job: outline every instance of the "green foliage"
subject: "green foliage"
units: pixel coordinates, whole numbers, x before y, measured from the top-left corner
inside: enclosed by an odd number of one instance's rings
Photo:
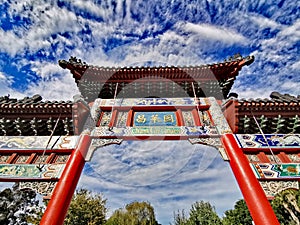
[[[158,224],[155,217],[154,208],[147,202],[135,202],[125,205],[125,209],[120,209],[116,210],[113,214],[108,220],[106,224],[107,225],[158,225]]]
[[[66,217],[63,225],[98,225],[105,224],[105,218],[107,210],[105,204],[106,206],[106,200],[102,196],[98,194],[92,195],[91,192],[85,189],[81,189],[75,193],[72,200]]]
[[[233,225],[231,224],[240,225],[252,225],[252,218],[249,211],[247,206],[244,200],[240,200],[236,202],[233,210],[228,210],[225,212],[225,216],[222,221],[224,225]]]
[[[185,215],[184,211],[182,211],[182,213],[178,212],[178,213],[174,215],[174,225],[220,225],[222,224],[221,220],[215,211],[215,208],[208,202],[201,201],[193,204],[190,211],[188,219]]]
[[[273,209],[278,219],[281,224],[287,224],[291,225],[296,224],[300,224],[300,192],[296,190],[290,189],[288,189],[281,192],[275,196],[271,203]]]
[[[188,223],[188,219],[183,209],[181,212],[178,209],[177,213],[174,213],[174,225],[187,225]]]
[[[190,209],[189,223],[187,224],[192,225],[203,225],[201,224],[210,225],[222,225],[221,220],[215,211],[215,208],[208,202],[201,201],[193,204],[191,210]]]
[[[31,190],[19,190],[18,185],[19,184],[15,184],[12,189],[7,188],[0,192],[0,225],[12,225],[10,224],[18,225],[26,225],[30,217],[36,217],[38,212],[40,208],[38,199],[36,201],[36,193]]]

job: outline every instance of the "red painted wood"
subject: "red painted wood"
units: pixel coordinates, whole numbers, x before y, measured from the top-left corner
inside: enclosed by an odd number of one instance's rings
[[[126,122],[126,126],[132,126],[133,114],[133,110],[131,109],[130,111],[129,109],[127,121]]]
[[[264,152],[261,152],[257,155],[261,163],[271,163],[269,159]]]
[[[177,121],[177,126],[184,126],[184,121],[182,113],[182,111],[183,110],[179,109],[176,111]]]
[[[113,127],[116,123],[117,115],[117,110],[114,109],[112,113],[111,120],[109,124],[109,127]]]
[[[192,114],[194,118],[195,126],[201,126],[204,124],[201,124],[199,114],[197,109],[193,109],[192,112]]]
[[[82,135],[80,139],[77,148],[73,152],[70,157],[68,161],[60,179],[55,188],[51,199],[41,220],[40,225],[61,225],[64,223],[64,219],[67,213],[71,200],[85,163],[85,157],[89,148],[91,140],[88,135]]]
[[[238,145],[233,135],[234,134],[226,134],[222,136],[222,141],[225,149],[229,157],[230,161],[230,165],[238,183],[247,205],[251,215],[256,225],[280,225],[263,190],[256,178],[252,170],[246,157]]]
[[[278,156],[282,163],[292,163],[292,162],[288,156],[287,156],[285,152],[280,152],[278,155]]]

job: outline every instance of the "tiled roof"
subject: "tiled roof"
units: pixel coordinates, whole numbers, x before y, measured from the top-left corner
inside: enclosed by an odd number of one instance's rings
[[[182,96],[176,96],[181,93],[176,92],[168,96],[170,88],[172,90],[172,83],[176,85],[181,87],[185,95],[193,96],[193,92],[191,83],[195,83],[196,95],[200,97],[208,97],[213,96],[217,97],[215,92],[221,91],[226,98],[236,77],[243,66],[251,64],[254,60],[253,56],[242,57],[238,54],[223,62],[197,66],[185,66],[135,67],[105,67],[89,65],[74,57],[70,57],[69,61],[63,60],[59,60],[59,65],[65,69],[69,69],[78,85],[80,91],[87,101],[91,101],[95,96],[103,98],[113,98],[116,86],[116,82],[120,84],[117,91],[120,93],[125,92],[126,97],[137,97],[136,93],[141,93],[144,95],[138,97],[147,97],[149,94],[140,83],[144,83],[152,88],[153,87],[161,91],[159,97],[184,97]],[[165,79],[163,83],[171,83],[167,85],[158,85],[160,79]],[[133,87],[128,84],[138,80],[138,84]],[[206,93],[205,88],[211,91]],[[131,90],[135,88],[138,90]]]
[[[39,95],[35,95],[31,97],[26,97],[22,99],[17,99],[11,98],[7,96],[0,97],[0,135],[16,136],[21,135],[50,135],[55,124],[59,117],[58,125],[55,133],[57,135],[64,135],[73,133],[72,115],[72,106],[74,104],[70,101],[42,101],[42,97]]]
[[[18,113],[26,113],[30,114],[34,113],[51,114],[59,113],[64,114],[73,112],[72,111],[72,101],[43,101],[41,96],[39,95],[34,95],[34,96],[21,99],[10,98],[9,96],[4,96],[0,97],[0,117],[2,113],[11,113],[9,114]]]
[[[259,129],[255,122],[253,115],[260,125],[264,133],[300,133],[300,100],[299,96],[294,96],[287,94],[281,94],[277,92],[271,92],[270,98],[260,99],[240,99],[232,98],[227,100],[223,107],[226,115],[231,126],[235,133],[259,133]],[[229,118],[234,111],[235,119]]]

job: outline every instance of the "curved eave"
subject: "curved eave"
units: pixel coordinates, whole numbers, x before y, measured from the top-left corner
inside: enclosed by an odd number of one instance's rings
[[[79,60],[72,58],[68,61],[64,60],[59,60],[59,64],[62,68],[67,69],[72,73],[77,84],[82,79],[83,79],[95,82],[107,82],[108,80],[111,82],[117,82],[121,80],[134,80],[151,77],[161,77],[167,79],[176,80],[208,80],[217,79],[218,81],[225,80],[236,77],[243,66],[251,64],[254,60],[254,56],[249,56],[244,58],[240,57],[232,60],[208,65],[175,67],[177,66],[157,67],[118,67],[120,68],[112,67],[103,67],[84,64]]]

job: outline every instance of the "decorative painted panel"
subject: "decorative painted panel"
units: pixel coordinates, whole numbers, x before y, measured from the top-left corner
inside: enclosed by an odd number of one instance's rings
[[[105,111],[107,112],[102,112],[101,120],[100,122],[100,126],[108,126],[111,120],[112,116],[112,114],[110,110],[109,112]]]
[[[249,161],[252,162],[259,162],[259,160],[256,154],[248,154],[246,155]]]
[[[36,149],[45,149],[49,140],[49,136],[0,136],[0,149],[12,149],[16,150],[20,149],[22,150],[31,149],[29,150]],[[48,149],[53,146],[53,149],[73,149],[77,146],[78,136],[67,136],[63,137],[57,136],[53,136],[49,144],[48,145]]]
[[[10,156],[8,155],[0,155],[0,161],[1,165],[2,163],[6,163]]]
[[[299,154],[288,154],[288,156],[292,162],[300,162],[300,158]]]
[[[182,111],[182,114],[185,126],[195,126],[195,122],[191,111]]]
[[[192,105],[196,105],[194,98],[127,98],[125,99],[104,99],[96,100],[98,105],[101,106],[177,106],[175,105],[181,106]],[[199,99],[198,103],[203,106],[207,105],[208,106],[204,99],[205,98],[199,98]]]
[[[69,158],[69,155],[57,155],[53,163],[66,163]]]
[[[134,120],[133,125],[136,126],[176,126],[177,124],[177,120],[175,112],[135,112],[134,115]]]
[[[100,136],[116,136],[120,137],[125,136],[142,136],[140,135],[147,136],[203,136],[207,137],[208,135],[217,136],[218,132],[215,127],[188,127],[182,126],[178,127],[168,126],[137,126],[135,127],[118,128],[114,127],[113,129],[109,129],[106,127],[97,127],[92,131],[91,135],[99,137]]]
[[[128,112],[120,111],[118,113],[117,121],[115,126],[118,127],[125,127],[126,125],[127,120],[128,116]]]
[[[279,159],[278,155],[273,154],[275,155],[269,154],[265,154],[270,161],[270,162],[275,163],[273,162],[277,163],[281,162],[280,157]]]
[[[64,164],[54,164],[56,165],[48,164],[44,164],[39,168],[38,169],[37,165],[31,164],[0,164],[0,179],[2,178],[9,179],[13,178],[26,179],[42,179],[59,178],[65,166]]]
[[[277,164],[257,163],[259,164],[250,164],[253,171],[257,178],[268,178],[272,179],[277,178],[300,178],[300,164],[295,163],[279,164]]]
[[[30,156],[31,155],[21,155],[19,156],[18,156],[17,160],[14,162],[17,164],[22,164],[26,163]]]
[[[295,189],[299,190],[299,182],[296,180],[283,180],[285,181],[279,180],[273,180],[269,181],[263,180],[265,181],[259,181],[259,182],[265,193],[268,198],[274,198],[276,194],[277,194],[284,190],[289,189]]]
[[[273,148],[280,148],[284,147],[293,148],[300,148],[300,135],[298,134],[265,134],[265,138],[264,137],[263,135],[259,134],[236,134],[235,136],[241,148],[268,148],[268,145]],[[265,140],[265,139],[266,137],[267,142],[267,144]]]
[[[46,163],[47,158],[51,155],[38,155],[34,163],[36,164],[45,163]]]
[[[53,181],[36,181],[34,182],[31,181],[27,182],[19,182],[19,188],[20,190],[25,189],[30,189],[37,192],[38,193],[42,195],[47,196],[51,195],[54,189],[57,182]]]

